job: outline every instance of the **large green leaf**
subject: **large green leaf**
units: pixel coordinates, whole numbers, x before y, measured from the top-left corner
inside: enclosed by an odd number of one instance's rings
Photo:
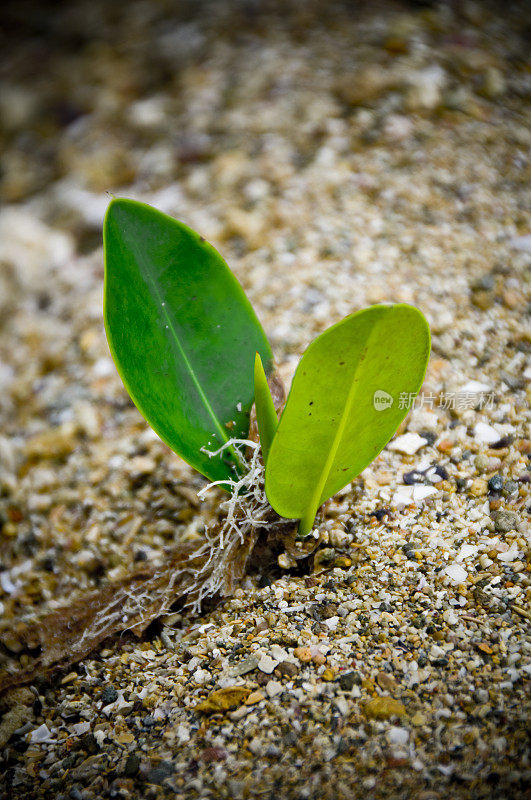
[[[422,384],[430,351],[429,327],[421,312],[411,305],[375,305],[348,317],[323,333],[306,350],[296,371],[289,396],[270,449],[266,470],[266,494],[273,508],[282,516],[301,519],[299,531],[302,536],[310,533],[318,507],[361,472],[383,448],[408,412],[408,404],[403,399],[415,396]]]
[[[222,480],[232,477],[240,469],[237,455],[230,447],[213,459],[202,451],[203,447],[213,452],[232,437],[246,438],[249,427],[249,417],[254,395],[253,368],[255,353],[259,352],[268,369],[272,363],[272,354],[264,333],[241,287],[217,251],[190,228],[145,204],[125,199],[115,199],[109,205],[104,224],[105,272],[104,317],[109,346],[119,373],[135,405],[165,443],[210,480]]]

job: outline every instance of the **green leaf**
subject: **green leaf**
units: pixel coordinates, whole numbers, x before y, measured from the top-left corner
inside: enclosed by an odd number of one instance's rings
[[[250,413],[254,396],[252,363],[257,350],[268,367],[272,361],[272,354],[264,333],[241,287],[217,251],[200,236],[183,224],[145,204],[126,199],[115,199],[109,205],[104,224],[105,274],[104,301],[104,321],[111,353],[121,377],[135,405],[164,442],[196,469],[213,481],[231,478],[241,469],[238,454],[230,447],[212,459],[201,449],[216,450],[231,438],[244,438],[248,435]]]
[[[323,333],[306,350],[296,371],[289,396],[270,450],[266,471],[265,488],[270,504],[282,516],[300,519],[299,533],[303,536],[310,532],[319,506],[359,474],[382,450],[409,411],[402,399],[415,396],[422,384],[430,352],[430,337],[428,324],[419,310],[408,304],[372,306],[348,317]]]
[[[264,462],[266,465],[271,445],[278,425],[278,419],[273,399],[268,384],[267,379],[259,353],[257,352],[255,356],[254,379],[256,416],[260,438],[261,448]]]

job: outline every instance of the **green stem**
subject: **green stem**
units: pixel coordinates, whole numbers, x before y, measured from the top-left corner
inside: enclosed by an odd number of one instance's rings
[[[255,356],[254,374],[256,414],[264,463],[267,463],[269,453],[278,424],[278,419],[275,407],[267,381],[267,379],[259,353],[257,352]]]

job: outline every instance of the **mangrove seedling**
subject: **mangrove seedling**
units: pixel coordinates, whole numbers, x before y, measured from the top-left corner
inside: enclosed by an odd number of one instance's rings
[[[308,347],[298,366],[280,422],[268,386],[273,360],[268,340],[239,283],[215,249],[189,227],[145,204],[127,199],[112,199],[104,223],[105,274],[104,318],[111,354],[133,402],[165,443],[211,481],[231,489],[247,467],[237,441],[247,440],[254,401],[265,469],[265,491],[270,505],[282,517],[299,520],[299,536],[310,534],[318,508],[368,466],[388,442],[408,412],[409,404],[399,403],[401,394],[414,399],[422,384],[430,352],[429,326],[419,309],[406,304],[376,305],[354,313],[325,331]]]

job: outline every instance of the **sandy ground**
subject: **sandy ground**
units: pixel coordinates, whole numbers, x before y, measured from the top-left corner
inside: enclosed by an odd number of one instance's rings
[[[179,540],[198,541],[223,498],[215,494],[202,507],[195,494],[205,482],[157,439],[129,401],[110,358],[103,329],[101,223],[110,194],[141,198],[194,227],[220,250],[244,287],[266,330],[286,384],[307,344],[324,328],[370,303],[402,301],[421,307],[433,330],[432,357],[420,399],[396,438],[364,473],[327,505],[319,521],[317,553],[296,570],[285,553],[200,617],[176,610],[139,640],[127,634],[55,677],[44,677],[3,699],[1,798],[34,798],[372,798],[524,798],[531,774],[526,729],[529,676],[529,367],[528,286],[531,245],[529,210],[530,87],[525,4],[461,4],[285,3],[105,3],[93,0],[62,7],[10,4],[4,10],[0,75],[2,166],[0,181],[0,559],[2,670],[23,670],[31,656],[18,643],[25,624],[85,592],[114,584],[140,563],[163,563]]]

